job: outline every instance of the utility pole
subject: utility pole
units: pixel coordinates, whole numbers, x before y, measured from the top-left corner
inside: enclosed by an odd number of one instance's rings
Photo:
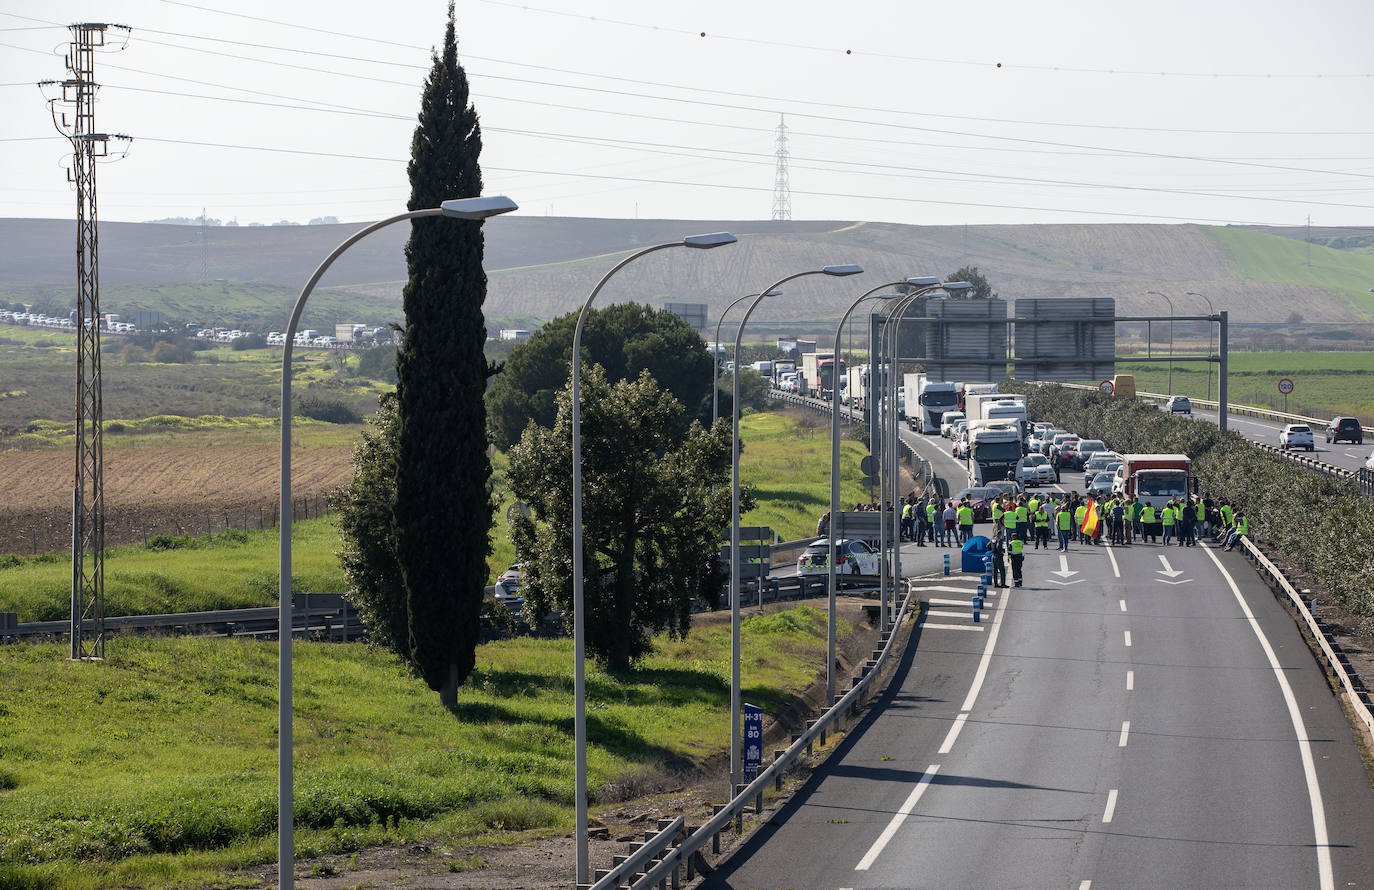
[[[776,156],[775,184],[772,214],[772,220],[790,220],[792,216],[788,167],[787,129],[784,118],[780,114],[780,120],[777,130],[775,158]]]
[[[77,358],[75,400],[76,449],[73,495],[70,657],[74,660],[103,659],[105,650],[103,563],[104,549],[102,398],[96,182],[96,160],[107,157],[109,140],[128,140],[126,135],[96,133],[94,104],[98,85],[94,79],[94,53],[106,45],[107,29],[129,30],[127,26],[85,22],[69,26],[74,38],[65,63],[71,77],[63,81],[39,84],[60,86],[60,96],[49,101],[54,124],[70,141],[74,152],[67,180],[75,185],[77,200]],[[56,106],[72,107],[72,117]]]

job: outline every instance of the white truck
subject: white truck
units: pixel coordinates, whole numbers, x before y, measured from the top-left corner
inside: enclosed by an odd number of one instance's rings
[[[927,434],[939,433],[944,412],[956,410],[957,393],[953,382],[931,380],[925,373],[904,374],[906,397],[904,414],[912,431]]]
[[[782,379],[784,375],[790,373],[795,376],[796,370],[796,362],[788,360],[786,361],[774,361],[772,364],[772,377],[775,387],[782,388]]]
[[[985,394],[967,394],[965,412],[969,421],[980,420],[990,420],[1016,424],[1024,439],[1029,427],[1026,405],[1026,396],[1018,394],[983,393]]]
[[[968,472],[972,485],[978,486],[993,481],[1014,479],[1017,466],[1022,456],[1021,430],[1017,424],[993,420],[973,420],[968,423],[969,446],[968,453]]]
[[[955,387],[958,410],[968,413],[967,404],[967,398],[972,395],[981,394],[998,393],[998,383],[978,383],[956,382]]]

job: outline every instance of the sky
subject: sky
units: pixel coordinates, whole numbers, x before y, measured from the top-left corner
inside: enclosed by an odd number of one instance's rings
[[[1171,0],[1103,2],[971,0],[956,3],[697,0],[682,4],[621,0],[458,0],[455,11],[460,54],[482,124],[485,193],[510,195],[528,216],[756,220],[775,216],[780,124],[785,124],[789,218],[950,225],[1049,223],[1188,223],[1338,226],[1374,225],[1373,4],[1365,0]],[[97,131],[134,137],[112,141],[97,174],[99,219],[125,221],[205,216],[242,225],[334,217],[347,222],[379,219],[406,209],[405,164],[431,50],[444,39],[445,1],[393,0],[389,3],[241,0],[0,0],[0,217],[74,218],[76,197],[66,178],[71,146],[56,130],[41,80],[63,81],[73,22],[115,23],[95,61]]]

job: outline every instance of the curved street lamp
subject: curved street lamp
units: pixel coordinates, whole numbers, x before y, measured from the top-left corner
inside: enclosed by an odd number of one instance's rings
[[[718,382],[719,360],[717,351],[719,347],[720,329],[726,314],[739,303],[760,296],[759,294],[749,294],[736,299],[729,304],[718,319],[716,331],[716,338],[713,342],[712,356],[713,366],[712,401],[712,427],[718,418]],[[781,291],[773,290],[764,294],[764,296],[775,296],[780,295]],[[736,372],[739,367],[736,363]]]
[[[1211,356],[1214,351],[1214,341],[1215,329],[1209,321],[1209,352],[1207,394],[1207,398],[1210,402],[1211,397],[1212,379],[1212,367]],[[1215,315],[1215,311],[1209,299],[1206,295],[1197,292],[1187,291],[1186,294],[1202,298],[1207,303],[1209,315]]]
[[[293,613],[292,592],[291,397],[293,339],[307,300],[326,271],[351,246],[371,233],[395,223],[424,217],[439,216],[467,220],[481,220],[518,209],[514,201],[503,195],[446,200],[439,207],[405,212],[369,225],[349,237],[328,255],[308,280],[295,302],[284,334],[281,397],[280,515],[279,522],[279,684],[278,782],[279,887],[288,890],[294,886],[293,726],[292,717],[292,635]]]
[[[1157,295],[1163,297],[1169,305],[1170,313],[1170,324],[1169,329],[1170,337],[1169,341],[1168,388],[1168,394],[1172,396],[1172,374],[1173,352],[1173,317],[1175,313],[1171,298],[1159,291],[1149,290],[1146,294]]]
[[[854,264],[828,266],[787,276],[761,291],[750,305],[737,330],[734,353],[736,372],[733,377],[732,420],[732,498],[730,559],[731,653],[730,780],[731,784],[730,797],[733,798],[742,774],[740,759],[740,662],[739,547],[740,531],[739,488],[739,351],[744,326],[760,302],[786,282],[806,276],[822,274],[835,277],[843,277],[863,273],[862,267]],[[832,390],[838,390],[838,363],[832,360]]]
[[[579,314],[573,338],[571,378],[572,390],[572,461],[573,465],[572,522],[574,633],[575,662],[574,669],[575,719],[576,879],[578,884],[589,884],[588,813],[587,790],[584,651],[585,645],[582,510],[581,411],[580,403],[581,339],[586,318],[597,295],[614,274],[636,259],[660,250],[677,247],[708,249],[735,243],[738,239],[726,232],[687,236],[682,240],[655,245],[635,252],[617,264],[602,277],[586,300]]]

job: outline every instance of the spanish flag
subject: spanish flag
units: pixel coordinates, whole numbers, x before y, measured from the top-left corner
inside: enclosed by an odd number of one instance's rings
[[[1100,518],[1096,503],[1092,500],[1088,500],[1087,504],[1087,508],[1081,529],[1082,533],[1089,537],[1093,537],[1097,530]]]

